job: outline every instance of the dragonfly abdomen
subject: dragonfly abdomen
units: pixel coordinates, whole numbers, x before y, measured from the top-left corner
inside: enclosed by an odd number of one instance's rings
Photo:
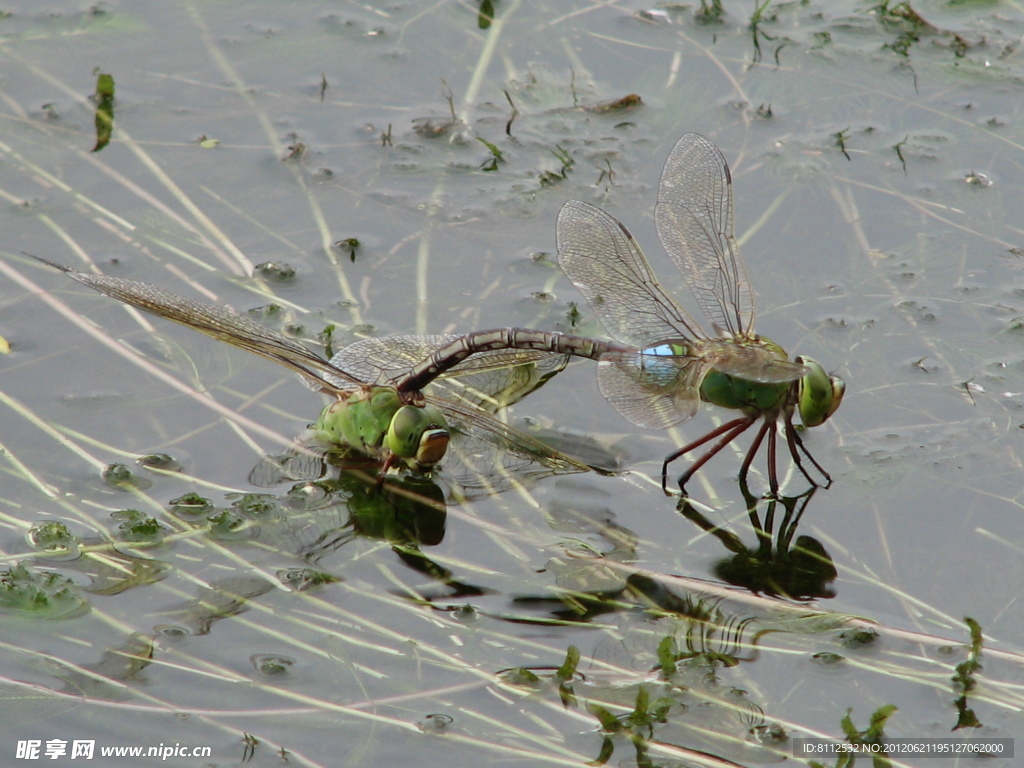
[[[417,392],[436,378],[455,367],[474,354],[504,349],[546,352],[596,359],[607,353],[626,349],[595,339],[561,333],[518,328],[502,328],[469,333],[436,350],[425,360],[411,369],[405,377],[397,383],[398,390],[404,392]]]
[[[670,342],[666,341],[656,346],[642,350],[642,355],[662,357],[686,357],[693,356],[694,352],[689,346],[679,342]]]
[[[688,378],[691,367],[698,361],[688,353],[686,348],[673,344],[664,344],[659,346],[613,355],[617,365],[621,366],[625,362],[654,387],[669,387],[684,386],[684,381]]]

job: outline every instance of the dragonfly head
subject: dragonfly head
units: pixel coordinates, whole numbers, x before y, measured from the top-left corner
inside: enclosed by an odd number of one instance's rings
[[[811,369],[798,383],[798,406],[802,423],[807,427],[819,426],[832,416],[841,404],[846,388],[845,382],[840,377],[828,374],[818,362],[809,357],[797,356],[794,361]]]
[[[402,459],[410,468],[420,471],[429,471],[442,459],[447,449],[450,437],[446,421],[441,411],[435,406],[431,405],[422,406],[404,405],[395,412],[384,439],[384,445],[392,454]]]

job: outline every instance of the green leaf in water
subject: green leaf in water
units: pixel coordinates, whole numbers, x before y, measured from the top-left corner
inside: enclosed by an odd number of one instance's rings
[[[272,261],[261,263],[254,268],[254,276],[262,278],[275,283],[284,283],[293,281],[296,274],[295,268],[291,265],[285,262],[277,262]]]
[[[980,659],[983,643],[983,637],[980,624],[975,620],[966,616],[964,620],[969,630],[971,639],[969,649],[968,658],[957,666],[952,679],[954,691],[960,694],[955,702],[958,713],[958,720],[953,730],[968,727],[979,727],[983,725],[973,710],[967,706],[968,696],[975,688],[977,684],[975,675],[983,670]]]
[[[580,652],[578,647],[574,645],[570,645],[567,651],[565,660],[556,672],[555,675],[558,679],[564,682],[570,680],[575,675],[580,659]]]
[[[89,606],[87,600],[81,596],[73,582],[66,577],[53,572],[36,570],[20,563],[0,571],[0,614],[13,614],[53,619],[74,617],[86,612]]]
[[[114,110],[113,106],[115,89],[113,75],[98,72],[96,90],[93,98],[96,104],[95,122],[96,136],[96,143],[91,152],[98,152],[108,145],[112,136],[114,121]]]
[[[139,510],[131,509],[114,511],[111,515],[114,519],[123,521],[118,528],[119,538],[123,541],[138,543],[161,543],[166,528],[154,518],[146,515]]]
[[[112,488],[125,491],[138,490],[145,490],[153,484],[148,480],[137,476],[125,465],[118,462],[105,466],[101,472],[101,476],[106,485]]]
[[[76,539],[64,523],[56,521],[38,522],[31,527],[27,534],[28,543],[36,550],[48,553],[68,551],[76,547]]]
[[[163,453],[154,453],[141,456],[136,460],[139,465],[148,469],[169,472],[181,472],[183,469],[179,461],[167,454]]]
[[[196,493],[192,492],[171,500],[169,503],[171,512],[180,517],[195,518],[204,517],[214,509],[212,502]]]
[[[487,141],[481,137],[477,136],[476,139],[486,146],[490,152],[492,156],[480,169],[486,172],[497,171],[499,162],[504,162],[505,158],[501,150],[495,145]]]
[[[481,0],[478,15],[478,29],[485,30],[489,29],[493,21],[495,13],[493,3],[489,0]]]
[[[216,538],[227,539],[243,538],[248,521],[240,515],[234,513],[230,510],[223,510],[218,514],[208,518],[208,522],[211,527],[211,532]]]
[[[533,671],[525,667],[519,667],[503,671],[500,675],[506,683],[519,687],[524,687],[537,689],[541,687],[541,678]]]
[[[669,678],[676,673],[677,669],[678,647],[675,638],[671,635],[667,635],[660,641],[657,652],[659,663],[663,677]]]
[[[338,577],[328,573],[310,568],[300,568],[278,571],[277,575],[282,583],[297,591],[305,591],[323,585],[340,581]]]
[[[593,715],[599,720],[602,730],[606,733],[614,733],[622,730],[622,724],[616,716],[610,711],[604,707],[593,702],[588,702],[586,706],[588,712]]]
[[[852,648],[870,645],[877,641],[878,637],[877,631],[870,627],[866,628],[857,628],[846,631],[840,634],[839,638],[842,645],[847,648]]]

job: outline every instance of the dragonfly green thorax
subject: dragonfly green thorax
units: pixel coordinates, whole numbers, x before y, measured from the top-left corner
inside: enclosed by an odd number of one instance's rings
[[[711,336],[660,286],[645,256],[625,226],[601,209],[581,201],[568,201],[559,213],[557,231],[559,263],[565,273],[586,298],[611,337],[634,348],[630,353],[612,352],[600,358],[598,374],[602,394],[626,419],[646,428],[668,428],[691,417],[702,400],[743,414],[666,457],[661,471],[664,488],[670,461],[718,439],[679,479],[680,490],[699,468],[758,420],[763,421],[739,471],[742,480],[764,438],[768,437],[768,477],[772,494],[778,491],[775,444],[777,432],[782,429],[793,461],[812,485],[819,485],[803,465],[801,455],[809,460],[829,485],[831,478],[808,452],[792,418],[798,411],[805,427],[819,426],[837,410],[845,391],[845,384],[808,357],[791,361],[780,346],[755,334],[753,294],[733,230],[732,178],[724,157],[715,145],[697,134],[687,133],[675,144],[663,168],[654,218],[660,239],[717,336]]]
[[[369,386],[342,393],[337,400],[325,407],[313,428],[315,438],[328,444],[348,446],[364,454],[384,458],[386,467],[398,461],[419,472],[429,472],[441,461],[446,452],[450,438],[446,419],[439,408],[430,404],[419,406],[404,403],[394,387]]]
[[[705,375],[700,387],[701,399],[714,405],[759,416],[766,413],[778,413],[784,408],[793,387],[793,382],[771,383],[761,383],[716,369],[712,369]],[[788,356],[780,346],[768,339],[761,337],[761,342],[779,361],[788,361]]]

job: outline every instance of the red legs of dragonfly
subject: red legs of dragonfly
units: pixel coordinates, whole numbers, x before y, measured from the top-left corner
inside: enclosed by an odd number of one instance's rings
[[[792,413],[786,415],[785,422],[786,437],[790,453],[795,463],[805,477],[813,487],[820,487],[829,488],[833,482],[831,476],[814,458],[805,446],[799,434],[792,421]],[[801,451],[826,481],[824,486],[812,478],[802,463],[799,455]]]
[[[685,496],[685,485],[699,469],[751,426],[759,417],[755,415],[739,417],[720,426],[698,439],[680,448],[665,459],[662,470],[662,489],[667,493],[667,481],[668,465],[681,456],[721,436],[720,440],[690,466],[679,478],[679,488]],[[784,416],[784,429],[789,452],[796,466],[813,487],[830,487],[832,478],[808,451],[794,424],[791,413]],[[771,497],[777,496],[779,489],[777,470],[777,432],[775,419],[766,417],[762,414],[762,423],[747,452],[739,472],[739,479],[744,485],[750,467],[765,437],[768,436],[768,478]],[[801,452],[825,480],[824,486],[810,474],[801,457]]]
[[[774,422],[765,418],[750,447],[741,466],[739,477],[740,481],[745,484],[748,470],[766,434],[769,436],[768,452],[769,482],[772,496],[777,495],[778,484],[775,460],[776,447]]]
[[[662,471],[662,489],[668,495],[667,482],[668,465],[673,461],[686,453],[696,449],[719,436],[724,435],[720,441],[689,467],[679,479],[680,490],[685,494],[685,483],[706,463],[753,424],[757,416],[742,416],[720,426],[698,439],[686,445],[669,455],[664,461]]]

